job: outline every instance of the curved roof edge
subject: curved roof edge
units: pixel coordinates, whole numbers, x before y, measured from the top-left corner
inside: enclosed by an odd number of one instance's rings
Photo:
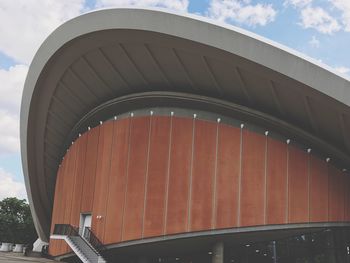
[[[28,197],[37,231],[41,239],[47,240],[47,234],[43,225],[46,220],[41,209],[40,199],[32,189],[31,184],[39,183],[31,178],[35,172],[36,163],[28,163],[28,129],[29,125],[36,125],[29,122],[29,112],[33,106],[32,101],[36,85],[43,70],[53,55],[63,46],[72,40],[89,33],[111,29],[130,29],[151,31],[166,34],[193,41],[229,52],[264,66],[311,87],[315,90],[320,92],[345,105],[350,106],[350,80],[340,76],[329,68],[288,48],[246,31],[232,26],[216,23],[212,20],[194,15],[161,12],[157,9],[137,9],[121,8],[95,11],[82,15],[67,22],[59,27],[46,39],[37,52],[31,64],[25,83],[22,97],[20,125],[21,150],[23,170]]]
[[[334,74],[350,82],[350,76],[348,76],[339,72],[332,67],[326,64],[321,61],[311,57],[290,47],[287,46],[270,39],[257,34],[253,32],[230,24],[220,21],[216,21],[215,19],[191,13],[183,12],[157,7],[148,8],[144,7],[122,6],[117,6],[112,9],[140,10],[151,11],[157,11],[166,13],[178,16],[185,17],[196,20],[233,31],[260,41],[284,51],[309,62]],[[105,10],[112,10],[109,8],[100,8],[85,13],[80,16],[91,14],[89,13],[101,12]]]

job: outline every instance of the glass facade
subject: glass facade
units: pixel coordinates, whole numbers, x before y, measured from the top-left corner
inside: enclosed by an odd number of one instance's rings
[[[141,263],[215,263],[223,262],[224,263],[350,263],[350,227],[338,227],[334,228],[329,228],[312,232],[302,232],[293,236],[284,234],[283,238],[265,240],[258,242],[239,242],[240,237],[235,238],[235,234],[221,237],[216,236],[214,240],[208,237],[207,242],[199,242],[193,241],[190,245],[186,244],[182,246],[183,241],[179,240],[170,242],[166,245],[166,249],[155,244],[147,246],[147,249],[140,246],[129,247],[128,252],[122,251],[117,249],[109,251],[108,262]],[[224,247],[223,261],[212,260],[216,255],[214,249],[216,243],[221,241]],[[69,262],[78,262],[80,261],[76,257],[66,260]],[[260,233],[258,231],[253,238],[259,237]]]
[[[328,229],[317,232],[303,234],[278,240],[268,241],[250,244],[243,244],[236,246],[229,246],[225,247],[225,255],[224,263],[248,263],[252,262],[269,263],[350,263],[350,228],[342,229]]]
[[[261,242],[232,245],[225,243],[224,248],[224,263],[350,263],[350,228],[337,228],[333,229],[327,229],[317,232],[307,233],[280,239]],[[148,262],[157,263],[161,262],[168,263],[201,263],[212,262],[213,251],[207,251],[199,254],[191,255],[185,255],[181,257],[176,257],[150,258]]]

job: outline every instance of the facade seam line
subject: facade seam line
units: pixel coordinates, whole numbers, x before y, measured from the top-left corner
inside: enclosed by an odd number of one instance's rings
[[[194,156],[195,138],[196,120],[197,119],[193,118],[192,125],[192,142],[191,163],[190,170],[189,187],[189,191],[188,204],[188,208],[187,206],[188,212],[187,231],[189,232],[191,228],[191,213],[192,195],[192,176],[193,170]]]
[[[173,117],[171,114],[170,121],[169,142],[168,162],[167,176],[166,179],[166,189],[164,205],[164,216],[163,221],[164,219],[163,226],[163,235],[165,235],[167,230],[167,220],[168,214],[167,216],[168,210],[168,203],[169,193],[170,175],[171,159],[172,141],[172,136],[173,130],[172,132],[173,126]]]
[[[106,191],[107,201],[106,199],[105,206],[106,215],[105,217],[107,221],[108,215],[108,211],[109,197],[110,184],[111,176],[112,156],[113,158],[113,148],[115,137],[115,128],[118,124],[117,125],[117,121],[113,121],[112,136],[110,154],[110,161],[108,171],[108,183]],[[103,241],[105,241],[106,236],[105,233],[106,220],[103,225],[103,234],[104,238]]]
[[[240,153],[239,168],[238,189],[237,214],[237,226],[239,227],[241,223],[240,217],[241,207],[241,197],[242,179],[242,175],[243,167],[242,169],[243,153],[243,126],[240,130]]]
[[[213,181],[213,186],[212,205],[212,228],[213,230],[216,226],[217,206],[217,179],[218,161],[219,137],[220,123],[217,123],[216,132],[216,141],[215,158],[214,177],[212,181]]]
[[[131,117],[129,117],[129,121],[128,138],[128,152],[126,170],[125,188],[124,197],[122,217],[121,232],[121,241],[123,241],[124,235],[125,216],[126,207],[127,203],[127,197],[128,185],[129,173],[130,157],[131,139],[131,133],[133,122],[133,118]]]
[[[150,144],[152,132],[152,122],[153,118],[151,115],[149,118],[148,138],[147,154],[146,165],[145,179],[144,192],[144,200],[142,216],[142,226],[141,238],[145,237],[144,236],[144,232],[145,220],[147,201],[148,187],[149,169],[150,153],[151,144]]]
[[[267,178],[268,174],[268,158],[269,150],[268,145],[269,147],[268,140],[269,140],[268,136],[265,136],[265,151],[264,176],[264,224],[266,224],[268,219],[267,217],[268,201],[268,182]]]

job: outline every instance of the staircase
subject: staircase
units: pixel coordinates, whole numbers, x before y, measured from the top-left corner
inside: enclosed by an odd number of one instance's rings
[[[90,245],[80,236],[67,236],[65,240],[73,251],[79,257],[83,263],[104,263],[106,262],[100,254]]]
[[[106,263],[107,261],[103,258],[102,253],[104,249],[103,245],[92,232],[90,229],[86,229],[83,238],[79,233],[78,229],[70,225],[66,224],[55,224],[54,232],[51,238],[56,239],[61,239],[65,240],[70,247],[83,263]]]

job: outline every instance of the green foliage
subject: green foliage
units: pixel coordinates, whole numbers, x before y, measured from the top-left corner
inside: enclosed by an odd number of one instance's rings
[[[29,206],[25,200],[21,200],[14,197],[12,198],[6,198],[0,201],[0,242],[21,243],[25,244],[34,242],[36,238],[36,233],[31,215]]]

